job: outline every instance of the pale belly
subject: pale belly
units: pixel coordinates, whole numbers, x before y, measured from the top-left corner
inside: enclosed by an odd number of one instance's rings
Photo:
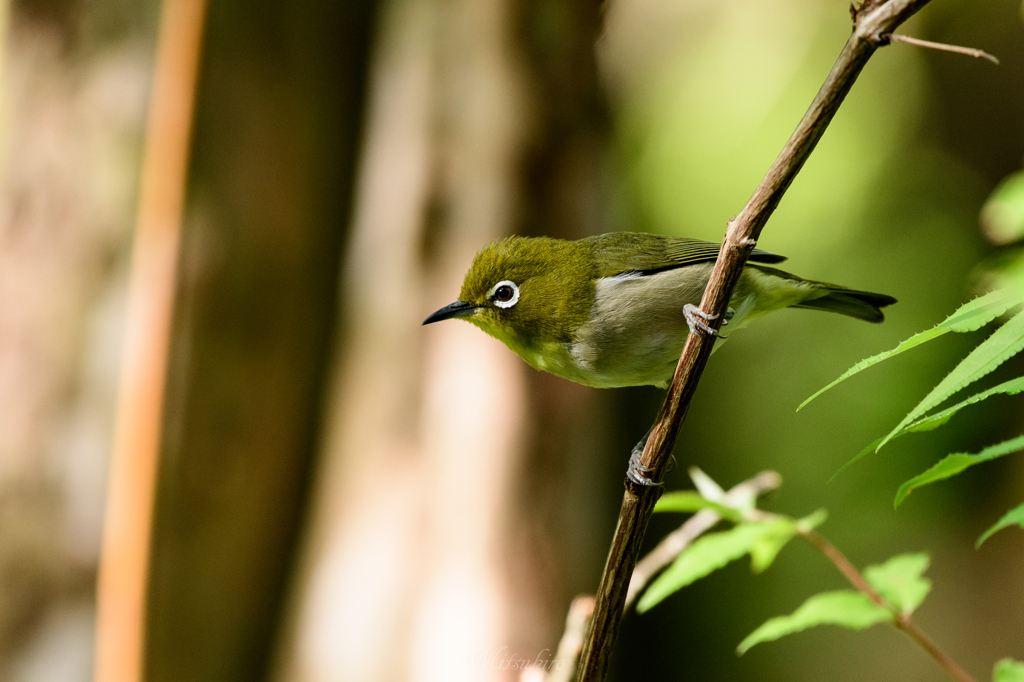
[[[669,353],[657,353],[664,361],[659,365],[651,362],[652,354],[637,353],[632,357],[622,358],[625,362],[595,363],[580,357],[580,344],[550,344],[539,351],[515,350],[532,367],[581,384],[598,388],[610,388],[626,386],[651,385],[665,387],[672,375],[685,339],[685,333],[680,343],[677,338],[671,341],[680,350],[673,356]]]

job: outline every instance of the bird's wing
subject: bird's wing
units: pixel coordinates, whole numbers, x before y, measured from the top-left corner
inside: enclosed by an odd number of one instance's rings
[[[630,272],[649,274],[703,262],[714,262],[719,254],[720,244],[712,242],[686,238],[668,237],[644,233],[619,232],[588,238],[593,249],[599,277],[608,277]],[[754,263],[778,263],[784,261],[785,257],[755,249],[748,259]]]

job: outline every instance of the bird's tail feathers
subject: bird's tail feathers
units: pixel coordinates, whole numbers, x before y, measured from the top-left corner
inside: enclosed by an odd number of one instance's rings
[[[887,295],[871,292],[848,289],[834,285],[815,283],[824,294],[818,297],[805,300],[793,307],[797,308],[814,309],[838,313],[873,323],[880,323],[885,319],[881,308],[896,303],[896,299]]]

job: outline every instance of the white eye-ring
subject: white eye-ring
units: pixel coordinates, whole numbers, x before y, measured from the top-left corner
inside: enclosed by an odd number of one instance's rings
[[[518,301],[520,297],[520,292],[518,286],[514,283],[507,280],[503,280],[494,285],[488,294],[488,298],[493,301],[496,306],[500,308],[509,308],[515,305]]]

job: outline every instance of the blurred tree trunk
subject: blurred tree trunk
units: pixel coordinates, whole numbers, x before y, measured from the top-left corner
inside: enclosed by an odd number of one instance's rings
[[[510,645],[522,652],[537,652],[557,645],[571,596],[595,590],[615,519],[614,500],[619,496],[628,448],[643,433],[627,434],[620,444],[612,410],[613,393],[587,388],[545,373],[529,371],[528,376],[528,418],[531,436],[521,465],[522,475],[504,532],[506,569],[516,607],[510,614]],[[594,0],[528,0],[520,2],[518,36],[528,69],[535,110],[521,168],[523,186],[521,232],[573,240],[622,227],[613,223],[610,197],[615,195],[614,161],[609,148],[610,116],[599,77],[595,46],[601,31],[603,4]]]
[[[369,2],[211,3],[198,94],[189,206],[182,240],[181,281],[171,352],[162,461],[159,472],[147,626],[146,679],[230,682],[260,680],[265,674],[304,502],[335,313],[339,256],[348,220],[374,6]]]
[[[530,657],[555,644],[571,594],[595,586],[606,537],[589,546],[594,511],[591,463],[604,414],[594,392],[532,371],[499,343],[460,321],[419,328],[427,313],[455,299],[473,254],[488,241],[517,232],[576,238],[595,231],[603,213],[602,174],[608,126],[597,82],[593,48],[599,26],[598,3],[569,1],[524,3],[506,0],[394,0],[389,5],[373,70],[370,112],[352,244],[345,266],[342,306],[345,335],[341,338],[322,467],[289,635],[282,644],[278,679],[286,681],[507,679],[511,673],[497,666],[515,651]],[[595,571],[575,573],[568,565],[590,555]]]

